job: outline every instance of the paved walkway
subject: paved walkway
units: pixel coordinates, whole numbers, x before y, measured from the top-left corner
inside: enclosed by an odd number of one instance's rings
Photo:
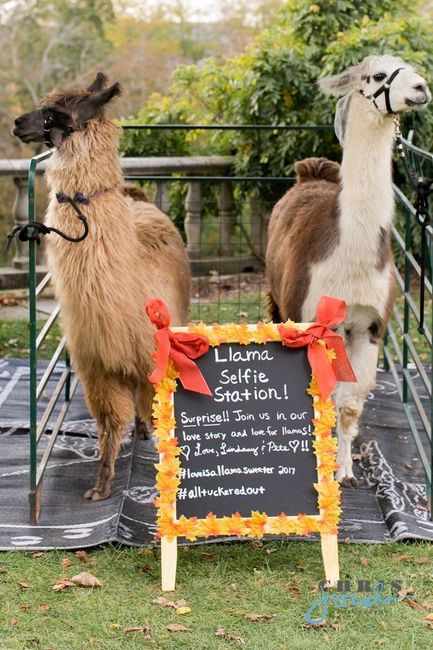
[[[28,304],[26,299],[18,300],[18,304],[5,305],[0,302],[0,320],[28,320]],[[55,300],[49,299],[38,299],[37,312],[38,318],[46,318],[53,310],[56,304]]]

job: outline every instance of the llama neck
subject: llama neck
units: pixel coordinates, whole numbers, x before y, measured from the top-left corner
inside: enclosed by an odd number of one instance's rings
[[[123,183],[123,178],[118,156],[118,128],[111,122],[106,120],[99,122],[91,122],[84,132],[77,132],[71,135],[52,156],[47,165],[47,178],[53,192],[61,191],[72,196],[77,190],[87,195],[105,189],[119,189]]]
[[[341,221],[340,219],[342,241],[372,240],[377,247],[377,234],[382,229],[389,230],[393,219],[394,206],[391,163],[394,125],[390,116],[379,113],[376,108],[358,93],[354,93],[350,106],[345,136],[345,144],[341,169],[342,187],[340,195]]]

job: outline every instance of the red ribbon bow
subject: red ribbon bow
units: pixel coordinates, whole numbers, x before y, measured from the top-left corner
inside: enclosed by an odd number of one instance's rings
[[[196,334],[184,332],[173,333],[169,328],[170,318],[167,308],[164,302],[158,299],[153,299],[146,303],[146,312],[152,322],[157,328],[154,337],[156,348],[155,356],[156,368],[149,377],[149,382],[154,383],[160,381],[167,371],[169,358],[171,359],[179,375],[180,381],[185,389],[211,396],[212,394],[201,372],[192,359],[196,359],[207,353],[209,347],[209,343],[206,337]]]
[[[308,358],[322,398],[327,399],[334,390],[337,381],[353,382],[357,381],[347,356],[342,337],[329,328],[342,322],[346,317],[346,303],[342,300],[337,299],[327,296],[320,298],[317,308],[317,322],[313,324],[304,331],[282,325],[278,326],[283,344],[289,347],[302,347],[308,345]],[[335,360],[330,360],[327,353],[328,349],[334,349],[336,356]],[[325,346],[319,342],[324,340]]]

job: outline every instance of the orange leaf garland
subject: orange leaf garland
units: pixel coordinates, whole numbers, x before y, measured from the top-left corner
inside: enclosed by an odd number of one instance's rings
[[[313,532],[332,533],[336,532],[341,511],[339,486],[333,475],[336,463],[336,439],[331,435],[336,419],[333,401],[320,399],[317,382],[312,379],[308,392],[313,398],[316,415],[313,421],[313,448],[318,460],[318,480],[314,487],[318,492],[319,517],[300,514],[295,518],[282,513],[276,517],[269,517],[264,513],[253,511],[249,517],[243,517],[238,513],[220,519],[210,512],[204,519],[180,517],[177,521],[175,516],[176,496],[180,483],[180,448],[177,440],[173,435],[175,425],[172,400],[176,385],[177,373],[170,363],[167,373],[156,386],[156,396],[153,408],[160,460],[157,466],[157,487],[160,495],[155,499],[157,514],[158,537],[166,536],[170,540],[179,536],[191,540],[213,536],[261,537],[265,534],[294,534],[307,535]],[[199,323],[189,325],[189,331],[207,336],[211,346],[227,343],[263,343],[282,340],[274,323],[260,323],[254,328],[250,328],[245,324],[215,325],[211,327]],[[289,320],[287,327],[298,327]]]

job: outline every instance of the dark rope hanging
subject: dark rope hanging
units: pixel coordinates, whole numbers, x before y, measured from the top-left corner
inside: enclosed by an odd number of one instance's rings
[[[415,193],[413,204],[415,211],[415,218],[421,229],[420,274],[420,288],[419,323],[418,330],[421,335],[425,333],[424,323],[425,301],[425,278],[427,266],[427,228],[431,223],[429,212],[429,196],[432,191],[431,186],[433,182],[416,176],[415,172],[410,170],[406,159],[402,137],[398,120],[395,120],[395,137],[398,153],[402,161],[405,172],[409,182]]]
[[[432,181],[427,181],[423,179],[419,179],[417,186],[416,194],[414,202],[414,207],[416,211],[415,216],[418,223],[421,227],[421,244],[420,267],[420,297],[419,332],[424,335],[425,289],[425,281],[427,252],[427,227],[431,222],[429,215],[429,205],[428,198],[431,191],[431,185]]]
[[[56,197],[59,203],[68,203],[72,206],[76,213],[78,218],[83,224],[84,230],[83,234],[78,237],[72,237],[54,227],[48,227],[43,222],[35,221],[30,221],[23,225],[14,227],[12,231],[7,234],[7,244],[6,249],[8,252],[13,239],[17,236],[20,241],[35,241],[39,245],[41,240],[41,236],[49,234],[53,232],[70,242],[75,243],[83,241],[87,236],[89,232],[87,218],[82,212],[78,206],[77,201],[87,205],[90,202],[89,199],[80,193],[75,193],[74,199],[62,193],[57,193]]]

